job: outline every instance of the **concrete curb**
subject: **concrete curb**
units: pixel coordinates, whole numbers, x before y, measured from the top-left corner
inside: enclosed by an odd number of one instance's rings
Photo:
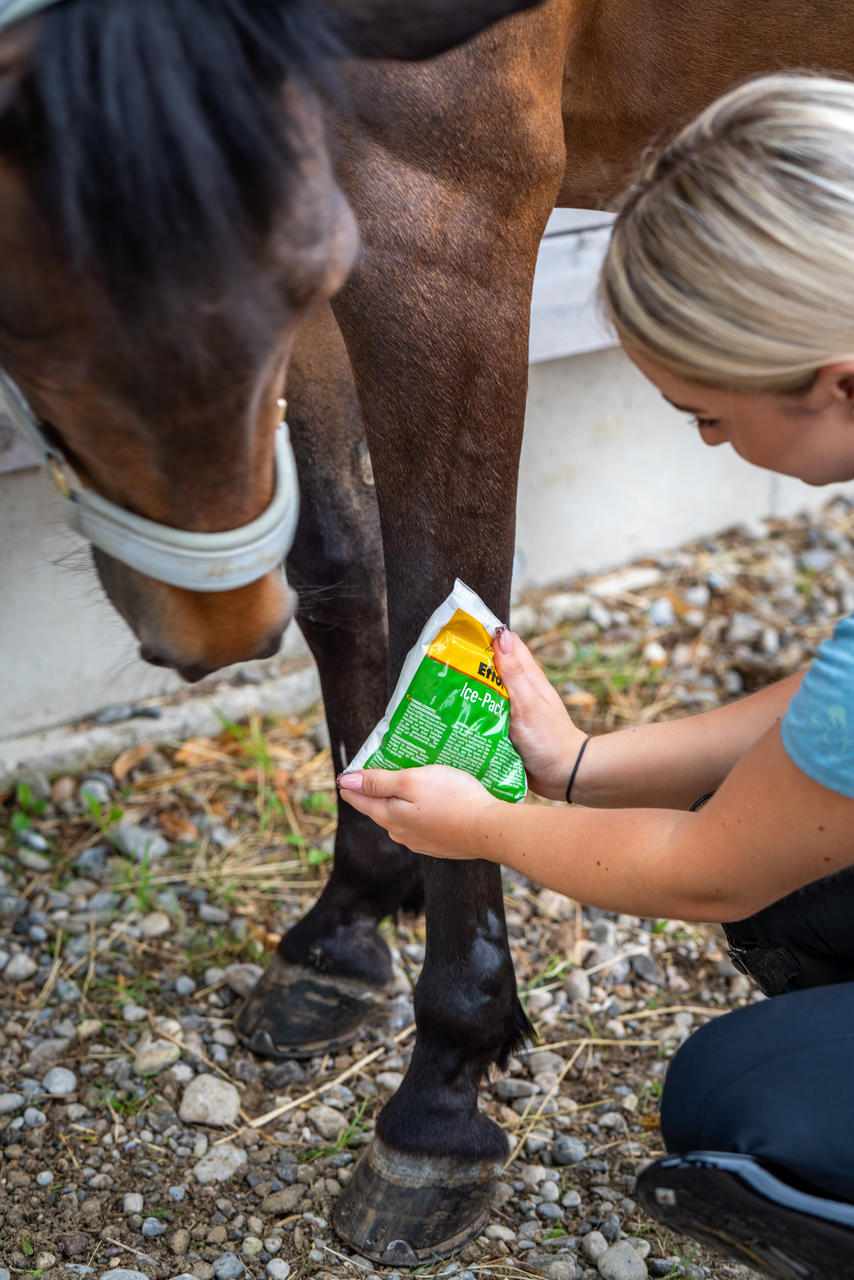
[[[32,768],[50,777],[65,772],[75,772],[109,761],[125,749],[146,742],[155,745],[168,742],[179,742],[189,737],[217,735],[223,729],[214,709],[236,722],[255,712],[265,715],[282,716],[301,714],[320,701],[320,683],[316,669],[311,661],[302,661],[291,670],[257,684],[235,686],[226,684],[198,693],[187,692],[160,704],[163,714],[159,719],[134,718],[113,725],[82,727],[76,723],[0,741],[0,791],[12,785],[21,771]]]

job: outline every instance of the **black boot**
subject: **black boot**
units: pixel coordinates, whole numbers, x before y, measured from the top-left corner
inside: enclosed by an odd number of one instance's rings
[[[674,1232],[688,1236],[774,1280],[854,1280],[854,1204],[829,1199],[797,1187],[750,1156],[726,1153],[695,1152],[684,1155],[666,1157],[645,1168],[639,1176],[635,1195],[649,1214]]]

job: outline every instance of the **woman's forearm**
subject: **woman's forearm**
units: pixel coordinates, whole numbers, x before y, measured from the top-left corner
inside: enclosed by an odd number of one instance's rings
[[[784,714],[805,673],[801,672],[727,706],[678,720],[635,727],[596,737],[588,745],[573,786],[573,799],[577,804],[599,808],[653,808],[686,809],[702,795],[717,788],[743,754]]]

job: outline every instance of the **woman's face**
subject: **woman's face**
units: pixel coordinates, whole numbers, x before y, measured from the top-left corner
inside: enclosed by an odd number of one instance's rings
[[[796,396],[733,392],[704,386],[677,376],[627,348],[629,358],[670,404],[694,418],[702,441],[711,447],[729,443],[740,456],[755,465],[780,474],[796,477],[814,486],[854,479],[854,361],[821,368],[810,391]]]

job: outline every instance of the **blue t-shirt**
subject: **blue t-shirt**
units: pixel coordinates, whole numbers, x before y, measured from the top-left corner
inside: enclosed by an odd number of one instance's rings
[[[816,781],[832,790],[854,798],[854,615],[848,615],[836,625],[831,639],[824,641],[782,720],[781,729],[782,741],[787,754],[797,766]]]

